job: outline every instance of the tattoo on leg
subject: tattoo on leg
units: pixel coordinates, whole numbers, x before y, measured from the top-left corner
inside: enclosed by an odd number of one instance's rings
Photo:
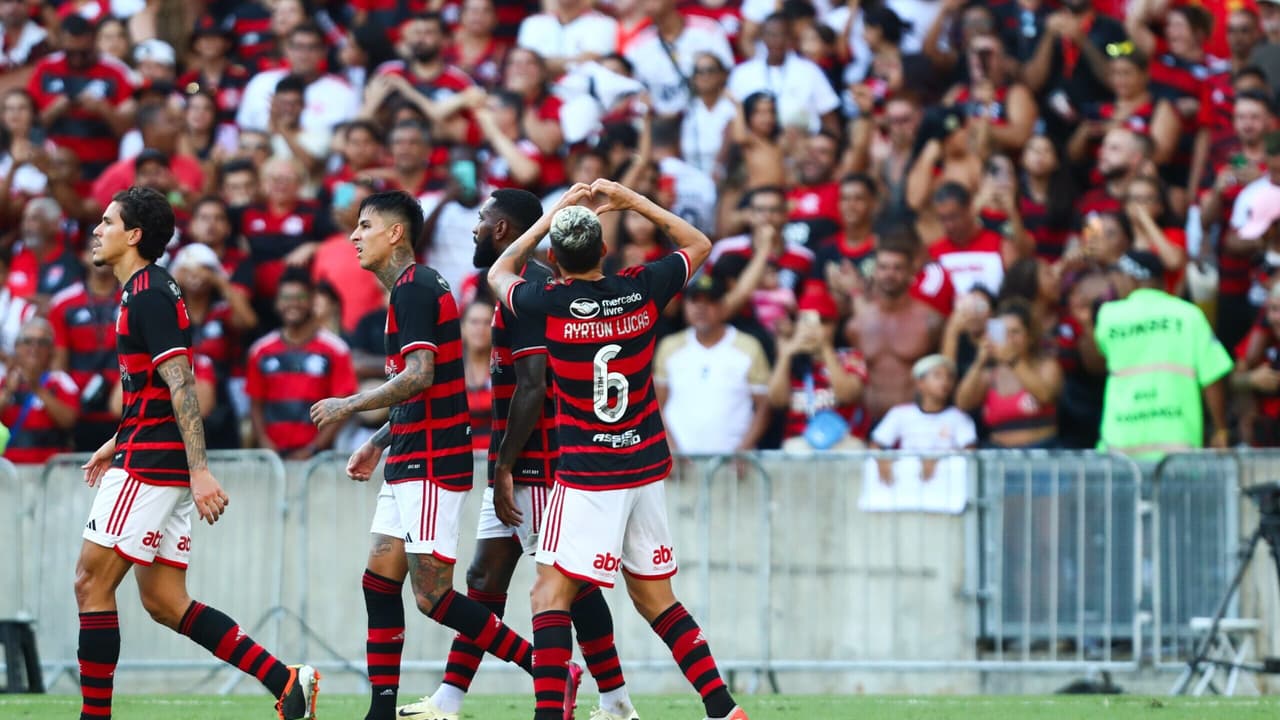
[[[419,554],[407,554],[411,581],[415,596],[419,599],[420,607],[424,605],[433,608],[446,593],[452,589],[453,581],[451,569],[444,563],[429,555]]]
[[[380,557],[389,554],[393,551],[393,544],[389,537],[383,536],[376,536],[370,552],[370,557]]]

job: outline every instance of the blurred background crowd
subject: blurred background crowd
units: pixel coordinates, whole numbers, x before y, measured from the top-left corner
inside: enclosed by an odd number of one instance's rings
[[[493,188],[524,187],[551,202],[572,182],[614,177],[673,209],[716,241],[710,265],[666,311],[654,375],[674,448],[689,453],[780,447],[1096,447],[1110,360],[1095,331],[1100,306],[1122,298],[1186,297],[1201,307],[1236,366],[1196,377],[1229,396],[1225,430],[1214,421],[1215,443],[1280,444],[1280,240],[1280,148],[1274,94],[1280,82],[1280,0],[597,0],[44,0],[0,0],[0,354],[0,420],[13,434],[6,457],[32,463],[67,449],[94,450],[114,429],[121,403],[113,330],[119,290],[112,273],[86,263],[87,237],[114,192],[136,183],[168,194],[180,223],[165,261],[187,297],[211,448],[264,447],[298,460],[330,447],[349,448],[383,420],[375,414],[318,434],[307,419],[310,403],[382,379],[386,295],[346,240],[362,197],[395,187],[419,196],[429,220],[418,253],[451,283],[461,307],[476,449],[487,448],[490,298],[472,267],[478,208]],[[634,212],[605,221],[610,270],[640,264],[670,251],[661,232]]]

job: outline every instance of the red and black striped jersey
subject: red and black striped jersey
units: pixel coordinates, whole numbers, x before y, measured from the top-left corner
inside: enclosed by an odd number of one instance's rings
[[[248,242],[250,259],[254,261],[254,280],[253,295],[257,298],[274,297],[279,280],[285,269],[284,257],[305,243],[321,241],[325,235],[323,211],[317,202],[310,200],[299,200],[292,208],[282,213],[276,213],[264,202],[244,208],[241,218],[241,231]]]
[[[271,11],[262,3],[251,0],[247,0],[238,5],[233,12],[231,18],[233,32],[237,40],[234,54],[239,63],[247,68],[256,67],[260,59],[269,55],[275,50],[275,36],[271,28]]]
[[[87,388],[94,377],[100,375],[107,389],[119,381],[119,364],[113,349],[116,343],[115,322],[119,306],[120,294],[118,290],[104,296],[96,296],[88,292],[84,285],[78,283],[53,297],[49,319],[54,331],[54,345],[67,353],[67,372],[76,385],[83,390]],[[102,401],[98,406],[82,406],[79,419],[88,422],[115,422],[119,417],[107,408],[105,401],[109,393],[100,393]]]
[[[1174,55],[1163,41],[1158,41],[1157,50],[1148,67],[1150,89],[1155,98],[1176,101],[1183,98],[1187,98],[1199,101],[1205,83],[1211,76],[1229,70],[1229,64],[1223,60],[1207,54],[1201,62],[1195,62]],[[1193,114],[1181,116],[1188,127],[1193,127],[1197,117]]]
[[[385,329],[388,380],[405,370],[405,357],[416,351],[427,350],[434,354],[434,376],[431,385],[423,392],[390,408],[391,443],[384,474],[388,483],[425,479],[448,490],[468,490],[472,487],[473,464],[470,434],[470,414],[466,399],[459,311],[447,282],[433,269],[416,263],[406,268],[392,289]]]
[[[515,361],[534,354],[547,354],[547,342],[536,323],[518,321],[510,309],[499,303],[495,312],[491,333],[492,341],[491,362],[492,418],[488,457],[488,471],[489,485],[493,482],[498,451],[504,438],[512,400],[516,387]],[[511,472],[515,484],[536,485],[548,484],[553,481],[557,452],[553,382],[548,365],[547,395],[541,415]],[[553,272],[544,265],[530,259],[521,276],[528,282],[544,286],[553,280]]]
[[[133,275],[124,285],[116,329],[124,408],[118,433],[113,466],[121,468],[144,484],[186,486],[190,481],[184,443],[174,413],[170,389],[156,369],[166,361],[179,356],[191,363],[191,334],[190,321],[178,285],[166,270],[152,263]]]
[[[350,351],[346,343],[329,331],[321,329],[303,344],[292,344],[286,341],[280,331],[273,331],[257,341],[250,349],[246,374],[246,393],[250,399],[262,402],[266,436],[279,452],[286,453],[305,447],[316,438],[318,431],[310,417],[310,406],[324,398],[349,396],[356,391],[356,380]]]
[[[179,89],[188,93],[198,89],[206,90],[214,96],[217,114],[217,122],[234,124],[237,110],[243,98],[243,92],[251,77],[250,72],[238,64],[231,64],[225,68],[222,75],[216,83],[207,78],[199,69],[192,69],[178,78],[176,84]]]
[[[127,74],[127,67],[117,61],[100,59],[86,70],[74,70],[69,66],[65,53],[58,52],[43,59],[37,64],[29,79],[27,88],[33,97],[39,111],[43,111],[61,97],[73,98],[85,92],[113,106],[118,106],[131,98],[133,89]],[[81,161],[81,177],[93,179],[118,158],[118,138],[104,117],[73,103],[46,127],[49,140],[58,146],[70,148]]]
[[[12,434],[4,454],[5,458],[17,464],[29,464],[42,463],[57,454],[68,451],[72,437],[69,429],[59,428],[54,422],[45,404],[35,394],[35,388],[29,387],[24,379],[13,395],[13,400],[0,411],[0,421],[10,430]],[[39,379],[39,385],[47,390],[60,401],[75,410],[80,408],[79,388],[67,374],[56,370],[50,370],[43,373]],[[7,382],[7,378],[0,373],[0,382]]]
[[[588,490],[602,490],[634,487],[663,480],[670,472],[671,458],[652,380],[652,364],[661,310],[682,290],[693,268],[683,250],[658,261],[636,266],[593,282],[571,281],[560,283],[519,282],[511,288],[504,304],[513,309],[519,323],[534,325],[533,331],[545,337],[556,386],[558,440],[561,449],[555,479],[566,486]]]

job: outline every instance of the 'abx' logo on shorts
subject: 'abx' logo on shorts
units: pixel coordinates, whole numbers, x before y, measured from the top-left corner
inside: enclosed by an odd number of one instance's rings
[[[621,562],[621,558],[613,556],[611,553],[596,554],[593,567],[598,570],[602,570],[606,572],[615,572],[619,569]]]

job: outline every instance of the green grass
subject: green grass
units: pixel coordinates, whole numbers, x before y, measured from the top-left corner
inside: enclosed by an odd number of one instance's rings
[[[1138,696],[976,696],[972,697],[792,696],[741,696],[741,700],[753,720],[808,720],[812,719],[887,720],[943,720],[970,718],[982,720],[1021,720],[1025,718],[1051,718],[1055,720],[1183,720],[1275,718],[1280,710],[1280,698],[1158,698]],[[185,720],[266,720],[272,716],[270,703],[262,697],[166,696],[121,696],[114,701],[115,720],[138,720],[158,718],[181,718]],[[79,698],[65,695],[46,696],[0,696],[0,716],[6,719],[61,720],[77,716]],[[476,696],[468,698],[463,717],[475,720],[529,720],[532,716],[532,698],[524,696]],[[691,696],[644,696],[636,700],[644,720],[698,720],[703,717],[701,705]],[[321,696],[317,720],[360,720],[368,703],[364,696]],[[580,708],[578,719],[586,720],[590,708]]]

